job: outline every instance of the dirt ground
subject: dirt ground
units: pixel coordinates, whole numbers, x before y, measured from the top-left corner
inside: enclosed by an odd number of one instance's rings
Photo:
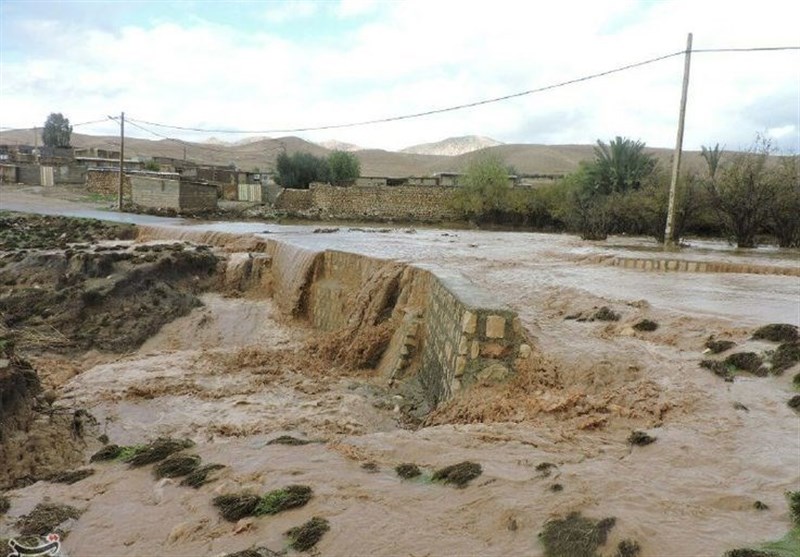
[[[25,464],[5,467],[8,512],[0,511],[0,538],[19,535],[21,520],[43,502],[73,506],[80,515],[53,525],[63,532],[65,555],[228,555],[254,547],[263,555],[292,549],[287,531],[319,516],[329,525],[310,553],[324,555],[716,555],[783,537],[792,525],[784,493],[800,489],[800,416],[789,406],[797,364],[779,374],[768,370],[780,342],[750,339],[758,324],[721,314],[684,312],[650,302],[598,295],[575,283],[530,286],[503,263],[480,257],[458,260],[461,271],[517,310],[538,352],[531,366],[508,383],[475,389],[435,410],[422,424],[411,427],[402,415],[402,401],[374,375],[333,362],[318,350],[319,334],[283,313],[264,283],[230,281],[231,255],[186,242],[160,241],[136,244],[120,229],[22,217],[0,230],[0,302],[5,371],[18,388],[0,410],[19,422],[1,438],[32,439],[37,443],[0,460]],[[201,465],[219,464],[197,488],[183,485],[184,476],[159,477],[156,464],[135,466],[125,459],[153,440],[166,437],[192,440],[179,454],[198,455]],[[213,502],[219,495],[247,493],[260,497],[291,485],[310,486],[313,495],[303,505],[273,514],[246,513],[232,522],[223,518]],[[731,352],[753,352],[764,358],[766,376],[730,368],[731,382],[698,365],[703,359],[724,360],[730,353],[707,354],[705,345],[710,336],[737,344]],[[583,553],[556,553],[545,528],[576,511],[604,526],[582,530]],[[478,464],[481,472],[461,489],[434,479],[437,469],[467,461]],[[90,462],[91,455],[114,444],[127,448],[121,458]],[[90,469],[94,472],[72,484],[55,481],[56,472]],[[404,480],[394,468],[414,463],[421,474]],[[654,443],[630,442],[634,431],[646,433]],[[40,460],[19,455],[59,455]],[[645,319],[658,327],[639,327]]]

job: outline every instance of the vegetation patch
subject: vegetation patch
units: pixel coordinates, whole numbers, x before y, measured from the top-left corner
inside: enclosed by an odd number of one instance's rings
[[[47,481],[54,483],[73,484],[86,478],[94,474],[96,470],[90,468],[76,470],[58,473],[47,478]]]
[[[795,374],[793,378],[793,385],[796,389],[800,389],[800,372],[796,374]]]
[[[551,492],[556,493],[563,491],[564,488],[562,484],[558,483],[557,483],[550,485],[549,489]]]
[[[549,462],[543,462],[538,464],[535,468],[539,476],[543,478],[551,475],[553,469],[557,468],[557,465]]]
[[[715,375],[722,378],[727,382],[733,382],[735,374],[731,368],[721,361],[709,359],[705,359],[700,362],[700,366],[711,371]]]
[[[207,464],[195,469],[185,478],[182,480],[180,485],[187,486],[197,489],[203,485],[215,481],[215,478],[208,478],[209,474],[214,471],[224,468],[226,466],[219,464]]]
[[[725,553],[725,557],[779,557],[778,554],[768,551],[754,549],[742,548],[728,551]]]
[[[751,352],[740,352],[729,355],[724,361],[725,364],[738,370],[746,371],[756,375],[765,375],[766,373],[762,371],[762,367],[763,361],[761,357],[755,353]]]
[[[634,557],[638,556],[641,551],[640,545],[634,540],[630,540],[626,539],[619,542],[615,556],[616,557]]]
[[[769,506],[759,500],[756,500],[753,505],[754,509],[759,510],[768,510]]]
[[[366,471],[370,473],[376,473],[380,470],[378,464],[372,461],[369,461],[367,462],[362,463],[361,468]]]
[[[797,412],[800,412],[800,395],[795,395],[787,402],[788,406]]]
[[[633,325],[634,330],[642,332],[651,332],[657,330],[659,326],[657,322],[648,319],[644,319]]]
[[[229,554],[225,555],[225,557],[279,557],[285,554],[285,552],[276,552],[269,549],[265,547],[256,547]]]
[[[787,324],[771,324],[762,327],[756,330],[753,335],[752,338],[756,340],[765,340],[773,342],[788,342],[798,340],[798,329],[795,325]]]
[[[256,509],[261,501],[261,497],[246,493],[240,493],[238,494],[224,494],[216,497],[212,500],[212,504],[217,508],[224,519],[231,522],[235,522],[243,518],[254,515]]]
[[[39,503],[31,512],[21,517],[16,523],[16,527],[22,536],[45,536],[50,533],[58,533],[64,537],[65,532],[57,529],[58,526],[69,519],[78,519],[82,513],[74,507],[67,505],[44,503]]]
[[[735,347],[736,343],[732,341],[728,340],[715,340],[710,338],[706,341],[705,346],[711,353],[716,354],[722,353],[727,351]]]
[[[800,341],[793,341],[780,344],[773,354],[771,359],[772,369],[773,373],[779,374],[788,369],[798,362],[800,362]],[[800,386],[800,382],[795,375],[795,384]]]
[[[636,430],[632,431],[627,440],[629,444],[636,446],[645,446],[651,444],[656,441],[657,438],[649,435],[645,432]]]
[[[482,474],[482,468],[480,464],[468,461],[466,461],[446,467],[440,469],[435,472],[432,479],[435,481],[440,481],[446,484],[452,484],[460,488],[466,487],[469,482]]]
[[[111,444],[103,447],[91,456],[90,462],[115,460],[120,457],[123,451],[123,447],[115,444]]]
[[[0,495],[0,516],[5,515],[3,514],[7,513],[10,508],[10,501],[7,496],[3,495]]]
[[[789,503],[790,515],[794,524],[800,527],[800,491],[793,491],[786,494]]]
[[[254,515],[273,515],[277,513],[306,505],[313,495],[313,491],[309,486],[301,485],[290,485],[285,488],[271,491],[261,498],[254,511]]]
[[[195,444],[189,440],[181,440],[170,438],[159,438],[154,441],[141,447],[137,447],[131,455],[126,457],[121,456],[122,459],[133,467],[138,467],[162,461],[172,454],[181,450],[192,447]]]
[[[320,517],[314,517],[310,520],[299,527],[290,528],[285,534],[290,538],[289,546],[294,550],[304,552],[309,550],[316,545],[330,528],[329,522],[325,519]]]
[[[421,471],[419,467],[415,464],[411,463],[403,463],[395,466],[395,471],[400,478],[407,479],[411,479],[417,477],[421,475]]]
[[[311,443],[311,441],[299,439],[288,435],[282,435],[268,442],[267,445],[272,445],[277,444],[293,446],[299,446],[306,445]]]
[[[621,317],[619,313],[615,312],[608,307],[607,306],[603,306],[594,313],[593,318],[600,321],[619,321]]]
[[[563,519],[548,520],[539,536],[545,548],[545,557],[596,557],[596,550],[606,542],[609,532],[615,524],[615,518],[607,518],[597,521],[582,516],[575,511]]]
[[[161,462],[155,467],[154,472],[157,478],[161,478],[165,477],[172,478],[186,476],[199,467],[201,459],[198,455],[191,455],[177,454],[169,457]]]

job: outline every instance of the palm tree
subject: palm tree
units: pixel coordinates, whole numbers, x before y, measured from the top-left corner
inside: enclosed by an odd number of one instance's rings
[[[642,142],[618,136],[607,144],[598,139],[597,145],[594,149],[595,159],[588,167],[589,178],[596,193],[606,195],[616,192],[624,193],[633,189],[639,189],[643,180],[653,173],[656,167],[657,162],[655,158],[644,151],[646,145]]]
[[[713,148],[710,148],[705,146],[701,146],[701,155],[707,164],[710,179],[713,183],[717,175],[716,174],[719,169],[721,159],[724,151],[717,142]]]

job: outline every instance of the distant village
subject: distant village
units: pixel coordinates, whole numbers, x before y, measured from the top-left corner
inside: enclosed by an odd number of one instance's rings
[[[126,203],[145,208],[190,211],[216,209],[220,200],[269,205],[295,212],[315,209],[314,193],[308,190],[290,192],[282,204],[281,199],[284,189],[276,183],[274,173],[246,171],[230,166],[211,165],[175,158],[156,156],[146,160],[132,158],[123,160],[123,198]],[[20,184],[49,187],[64,185],[85,186],[88,193],[111,197],[118,194],[119,185],[120,151],[99,148],[83,148],[17,145],[0,145],[0,184]],[[346,186],[354,189],[353,194],[368,188],[374,192],[386,188],[399,188],[413,193],[419,188],[438,188],[446,190],[459,187],[460,173],[440,172],[429,176],[413,177],[362,176]],[[560,179],[562,174],[509,175],[509,185],[513,187],[533,187]],[[311,190],[334,186],[324,184],[312,184]]]

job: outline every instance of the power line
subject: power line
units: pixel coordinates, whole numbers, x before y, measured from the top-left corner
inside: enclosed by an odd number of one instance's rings
[[[211,129],[172,125],[143,120],[130,119],[141,123],[159,127],[184,131],[233,134],[256,134],[293,133],[348,128],[417,118],[465,109],[500,102],[587,81],[651,64],[685,54],[686,50],[671,53],[597,73],[537,88],[478,101],[415,113],[371,120],[347,123],[297,128],[258,130],[239,130]],[[800,46],[780,46],[776,47],[726,48],[705,49],[691,50],[694,53],[754,52],[800,50]]]
[[[126,123],[130,125],[155,136],[181,145],[185,147],[190,147],[194,149],[198,149],[210,151],[227,155],[230,155],[230,152],[221,149],[200,145],[164,135],[144,127],[132,121],[128,118],[125,118]],[[113,117],[109,116],[108,118],[115,121],[119,121],[119,117]]]

